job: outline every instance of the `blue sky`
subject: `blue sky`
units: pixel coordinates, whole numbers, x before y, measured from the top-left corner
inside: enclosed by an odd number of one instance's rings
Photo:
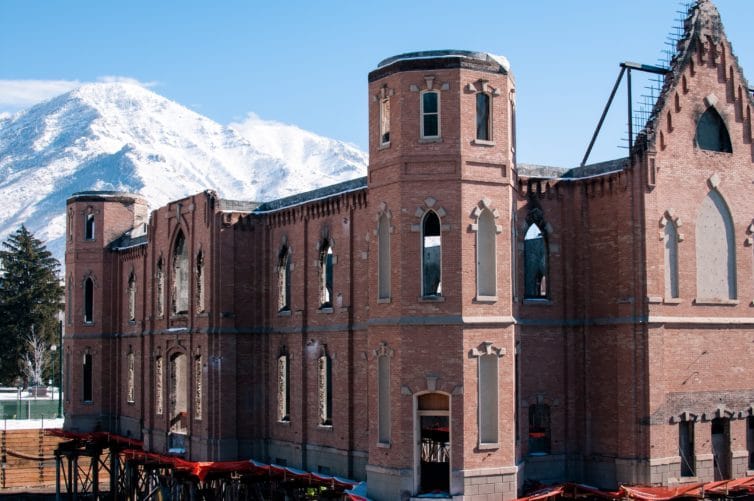
[[[486,51],[506,56],[511,63],[518,94],[518,160],[524,162],[567,166],[579,163],[619,70],[618,63],[627,60],[655,65],[683,4],[675,0],[620,0],[463,2],[438,0],[432,2],[300,1],[273,2],[184,0],[180,1],[131,0],[124,2],[77,0],[57,1],[0,0],[0,111],[13,111],[76,83],[127,77],[149,84],[153,90],[224,124],[243,119],[249,112],[367,148],[367,73],[386,57],[407,51],[452,48]],[[716,0],[728,33],[744,70],[754,71],[754,36],[749,0]],[[625,97],[619,96],[591,160],[603,160],[625,155]]]

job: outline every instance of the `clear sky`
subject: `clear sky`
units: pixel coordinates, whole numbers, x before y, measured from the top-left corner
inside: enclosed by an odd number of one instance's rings
[[[509,58],[518,88],[518,160],[522,162],[569,166],[579,164],[618,73],[618,63],[627,60],[655,65],[684,4],[675,0],[500,0],[489,2],[436,1],[431,2],[343,0],[259,2],[248,0],[131,0],[120,2],[96,0],[0,0],[0,111],[13,111],[76,83],[126,77],[148,84],[153,90],[224,124],[243,119],[250,111],[267,120],[286,122],[367,149],[367,73],[386,57],[408,51],[449,48],[488,51]],[[754,38],[750,0],[716,0],[728,35],[745,71],[754,72]],[[604,160],[625,155],[626,97],[619,96],[591,160]]]

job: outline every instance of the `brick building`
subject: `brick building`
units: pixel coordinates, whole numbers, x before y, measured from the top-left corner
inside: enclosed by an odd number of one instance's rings
[[[200,460],[254,458],[368,481],[370,498],[391,500],[438,488],[466,499],[513,498],[525,480],[577,480],[611,488],[622,482],[659,485],[744,476],[754,468],[754,217],[751,94],[711,1],[701,0],[691,8],[682,39],[650,121],[626,159],[571,169],[552,169],[515,163],[515,85],[507,60],[484,53],[442,50],[389,57],[369,74],[370,163],[367,177],[265,204],[225,200],[208,190],[148,213],[145,201],[134,194],[95,192],[74,194],[68,201],[66,385],[66,428],[73,430],[103,429],[142,439],[149,450]]]

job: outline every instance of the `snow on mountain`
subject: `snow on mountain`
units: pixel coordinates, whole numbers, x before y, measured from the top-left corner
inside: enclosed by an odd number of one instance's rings
[[[367,155],[351,145],[322,137],[289,125],[264,121],[253,115],[233,127],[223,126],[141,86],[120,82],[88,84],[11,116],[0,117],[0,198],[5,201],[0,207],[0,240],[24,223],[62,260],[64,248],[65,201],[74,192],[90,190],[115,190],[141,193],[155,209],[171,200],[207,189],[214,189],[224,198],[258,201],[267,201],[365,175]]]

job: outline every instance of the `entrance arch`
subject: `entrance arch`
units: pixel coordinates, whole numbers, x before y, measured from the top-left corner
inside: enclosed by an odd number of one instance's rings
[[[439,491],[450,493],[451,463],[450,414],[450,395],[438,392],[430,392],[417,395],[415,399],[415,489],[416,493]]]

